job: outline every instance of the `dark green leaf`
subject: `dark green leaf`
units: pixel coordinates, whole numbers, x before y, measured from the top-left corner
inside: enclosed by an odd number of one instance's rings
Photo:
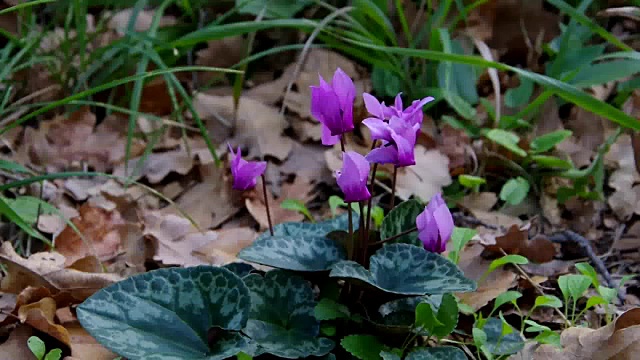
[[[513,354],[521,350],[524,346],[524,340],[518,331],[513,330],[510,325],[505,323],[499,318],[489,318],[482,329],[486,335],[486,340],[485,344],[490,352],[495,355],[506,355]],[[504,336],[503,335],[503,326],[510,328],[510,333]]]
[[[416,218],[425,208],[421,202],[412,199],[404,202],[392,209],[383,220],[380,230],[380,235],[381,239],[385,239],[416,227]],[[404,243],[421,246],[417,231],[401,236],[392,242],[400,243]]]
[[[199,266],[188,268],[167,268],[133,276],[99,291],[89,298],[77,308],[78,319],[84,328],[105,347],[122,356],[134,359],[153,357],[159,359],[179,358],[184,359],[223,359],[233,356],[247,347],[247,339],[235,332],[242,329],[247,322],[251,301],[248,289],[240,278],[226,269],[208,266]],[[207,335],[210,328],[223,329],[222,334],[210,349]]]
[[[266,273],[264,277],[257,274],[251,274],[243,279],[251,294],[251,309],[246,328],[242,331],[258,345],[259,353],[267,353],[286,358],[295,358],[326,355],[334,348],[334,342],[325,338],[318,338],[319,330],[319,323],[314,316],[314,309],[316,305],[311,284],[299,277],[280,270],[274,270]]]
[[[330,277],[346,278],[360,280],[386,292],[404,295],[415,295],[438,294],[453,292],[475,291],[476,285],[474,281],[466,278],[457,266],[441,256],[427,251],[420,247],[401,243],[397,244],[391,244],[380,249],[370,258],[370,271],[353,261],[342,261],[335,264],[331,269]]]
[[[240,262],[233,262],[235,263],[230,263],[223,266],[222,267],[227,269],[228,270],[229,270],[238,276],[242,278],[248,275],[254,270],[255,270],[253,266],[249,264]]]
[[[530,144],[532,151],[539,153],[545,152],[550,150],[558,144],[565,140],[567,138],[572,135],[572,131],[568,130],[558,130],[543,135],[536,138]]]
[[[382,351],[380,354],[383,360],[402,360],[401,357],[401,355],[395,354],[397,353],[386,351]]]
[[[513,291],[507,291],[499,295],[495,300],[493,310],[494,312],[501,306],[507,303],[513,303],[523,295],[520,292],[511,290]]]
[[[562,170],[567,170],[572,168],[574,166],[569,161],[552,156],[542,155],[532,155],[531,158],[537,165],[541,167]]]
[[[374,336],[370,335],[349,335],[342,339],[341,344],[343,348],[355,357],[361,360],[376,360],[381,359],[380,353],[384,350],[385,346]]]
[[[274,236],[301,236],[324,237],[329,233],[336,230],[348,230],[348,214],[343,214],[332,219],[316,223],[289,222],[278,224],[274,226]],[[354,231],[358,229],[359,216],[357,214],[353,214]],[[258,240],[271,237],[269,230],[258,236]]]
[[[587,276],[591,279],[591,283],[593,284],[595,288],[598,288],[600,285],[597,272],[596,271],[591,265],[585,262],[580,262],[582,263],[576,263],[575,266],[578,271],[583,275]]]
[[[329,238],[323,237],[303,235],[287,236],[281,236],[277,235],[273,237],[265,237],[259,238],[252,243],[249,247],[245,248],[238,254],[238,258],[248,261],[278,268],[297,271],[322,271],[329,270],[333,264],[346,258],[344,249],[337,243]]]
[[[425,329],[426,331],[425,335],[432,335],[441,338],[450,334],[456,327],[458,320],[458,308],[456,299],[452,295],[447,293],[442,295],[439,306],[434,308],[430,303],[423,303],[418,305],[416,309],[416,327]]]
[[[372,84],[375,92],[381,96],[392,97],[399,93],[402,88],[402,80],[394,73],[385,69],[380,67],[374,66],[372,71],[371,78]]]
[[[418,348],[413,350],[406,358],[406,360],[467,360],[465,353],[461,350],[455,347],[447,346],[438,346],[440,347],[422,348]]]
[[[511,108],[515,108],[521,106],[526,105],[531,97],[533,93],[534,87],[534,83],[530,80],[526,78],[520,77],[520,84],[517,88],[513,88],[509,89],[505,92],[505,105]]]
[[[499,195],[500,199],[511,205],[517,205],[521,203],[527,196],[530,189],[530,185],[528,181],[522,177],[516,177],[508,180],[503,186],[501,190]]]
[[[350,318],[350,312],[348,307],[333,300],[328,298],[322,298],[316,306],[314,311],[315,317],[318,321],[332,320],[340,318]]]

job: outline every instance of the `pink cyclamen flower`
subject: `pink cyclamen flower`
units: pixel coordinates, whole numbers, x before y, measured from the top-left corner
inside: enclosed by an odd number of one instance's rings
[[[417,216],[416,220],[416,224],[418,231],[418,238],[422,241],[424,248],[428,251],[436,253],[443,253],[446,249],[446,244],[449,240],[453,232],[454,224],[452,216],[441,194],[434,195],[422,213]]]
[[[397,167],[402,167],[415,165],[414,151],[417,134],[420,128],[420,124],[410,124],[406,120],[396,116],[392,116],[388,123],[377,118],[368,118],[362,122],[370,129],[372,140],[383,140],[382,146],[374,149],[365,158],[370,162],[382,164],[388,163],[392,163]]]
[[[383,102],[379,102],[374,96],[364,92],[363,97],[367,111],[376,118],[383,120],[387,120],[394,116],[396,116],[405,119],[410,125],[421,124],[423,119],[422,107],[435,99],[432,97],[426,97],[422,99],[413,101],[411,105],[404,110],[400,92],[396,97],[393,106],[386,106]]]
[[[319,75],[320,86],[311,86],[311,113],[322,125],[322,145],[333,145],[339,141],[339,135],[354,130],[353,119],[353,106],[356,95],[356,88],[351,79],[345,72],[338,68],[334,74],[331,84],[329,84]]]
[[[236,155],[235,153],[234,155],[233,148],[228,144],[231,155],[231,170],[233,177],[233,184],[232,188],[236,190],[248,190],[254,188],[257,183],[257,178],[263,174],[266,168],[267,164],[265,161],[247,161],[241,158],[241,148],[238,146]]]
[[[343,165],[341,171],[336,171],[337,183],[338,185],[345,195],[344,200],[346,202],[355,202],[368,200],[371,196],[367,187],[367,180],[370,168],[370,164],[363,156],[356,152],[352,151],[343,152]]]

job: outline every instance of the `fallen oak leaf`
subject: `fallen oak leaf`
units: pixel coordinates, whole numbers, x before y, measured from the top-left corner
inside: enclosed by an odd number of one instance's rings
[[[523,229],[516,225],[512,225],[504,235],[495,237],[495,244],[483,244],[488,252],[502,256],[502,250],[508,254],[519,254],[536,263],[544,263],[552,260],[556,253],[556,247],[549,239],[542,235],[538,235],[529,241],[527,226]]]
[[[71,342],[69,334],[65,327],[55,323],[54,317],[57,309],[57,305],[54,299],[50,297],[46,297],[36,302],[22,306],[18,311],[18,317],[21,323],[27,324],[38,330],[43,332],[55,338],[70,348]]]

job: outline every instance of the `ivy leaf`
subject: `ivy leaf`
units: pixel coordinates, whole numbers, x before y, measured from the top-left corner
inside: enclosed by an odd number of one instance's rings
[[[322,298],[318,303],[315,308],[314,313],[317,320],[321,321],[332,320],[340,318],[350,318],[350,312],[348,307],[333,300],[328,298]]]
[[[77,308],[77,316],[82,326],[101,344],[112,351],[127,358],[167,358],[221,360],[235,355],[248,346],[247,339],[235,331],[242,330],[247,322],[250,308],[250,298],[249,291],[241,279],[227,269],[208,266],[198,266],[187,268],[170,268],[151,271],[147,273],[133,276],[101,290],[89,298]],[[210,328],[221,328],[221,334],[210,349],[208,335]]]
[[[418,200],[408,200],[391,210],[383,220],[380,230],[380,235],[381,239],[385,239],[416,227],[416,217],[426,208]],[[419,246],[422,244],[419,240],[417,231],[403,235],[394,240],[395,243],[405,243]]]
[[[420,247],[407,244],[399,243],[385,246],[378,250],[370,259],[370,271],[353,261],[342,261],[333,265],[330,277],[347,278],[362,281],[388,293],[404,295],[416,295],[437,294],[472,291],[476,289],[476,282],[465,277],[462,272],[457,266],[441,256],[427,251]]]
[[[299,277],[280,270],[272,270],[263,276],[256,274],[251,274],[243,279],[251,294],[251,308],[247,325],[243,331],[248,336],[258,345],[258,354],[267,353],[286,358],[296,358],[327,355],[333,348],[335,344],[330,339],[317,337],[319,333],[319,323],[314,316],[314,310],[316,306],[312,289],[310,283]]]
[[[422,348],[418,348],[413,350],[406,358],[406,360],[467,360],[465,353],[461,350],[455,347],[447,346],[439,346],[441,347]]]
[[[376,360],[381,359],[380,353],[386,348],[375,336],[369,335],[349,335],[342,339],[341,344],[343,348],[355,357],[362,360]]]

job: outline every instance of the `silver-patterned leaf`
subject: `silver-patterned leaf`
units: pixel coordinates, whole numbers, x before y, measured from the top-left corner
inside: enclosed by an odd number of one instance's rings
[[[400,204],[389,212],[382,222],[380,230],[380,238],[385,239],[409,230],[416,227],[416,218],[425,208],[423,204],[417,200],[411,199]],[[415,231],[408,234],[403,235],[392,241],[395,243],[404,243],[421,246],[421,242],[418,238],[418,232]]]
[[[324,236],[312,236],[296,235],[294,236],[284,236],[264,237],[256,240],[248,247],[239,252],[238,257],[246,261],[252,262],[278,268],[297,271],[322,271],[329,270],[333,264],[346,258],[345,250],[338,243]]]
[[[330,339],[317,337],[319,333],[319,322],[315,319],[314,310],[316,304],[310,283],[299,277],[280,270],[273,270],[262,276],[255,274],[248,275],[244,280],[251,293],[251,309],[246,328],[242,331],[258,345],[258,353],[266,352],[284,358],[300,358],[310,356],[320,356],[325,355],[331,351],[335,344]]]
[[[442,347],[423,348],[419,348],[412,351],[406,358],[406,360],[467,360],[467,357],[463,351],[455,347],[449,346],[440,346]]]
[[[246,325],[250,307],[249,291],[240,278],[226,269],[208,266],[162,269],[131,277],[101,290],[89,298],[77,308],[77,316],[83,327],[105,347],[120,355],[130,359],[206,359],[210,360],[227,358],[236,354],[247,346],[247,339],[235,331],[239,331]],[[220,332],[216,342],[209,348],[207,335],[210,328],[218,328]]]
[[[296,237],[300,236],[323,237],[332,231],[341,230],[348,230],[348,214],[343,214],[332,219],[316,223],[288,222],[275,225],[273,229],[274,231],[274,236],[291,236]],[[354,231],[358,229],[359,218],[357,214],[353,214]],[[266,231],[255,240],[260,240],[266,238],[271,237],[270,232]]]
[[[509,334],[502,336],[502,326],[512,327],[508,324],[503,323],[500,318],[492,317],[487,320],[482,330],[486,333],[487,338],[486,345],[488,350],[495,355],[506,355],[513,354],[521,350],[525,345],[524,340],[519,332],[513,329]]]
[[[440,255],[429,252],[420,247],[407,244],[391,244],[380,249],[370,258],[370,271],[353,261],[341,261],[332,266],[330,277],[346,278],[360,280],[386,292],[403,295],[428,295],[472,291],[476,289],[476,283],[472,280],[465,277],[460,269],[454,264]]]

